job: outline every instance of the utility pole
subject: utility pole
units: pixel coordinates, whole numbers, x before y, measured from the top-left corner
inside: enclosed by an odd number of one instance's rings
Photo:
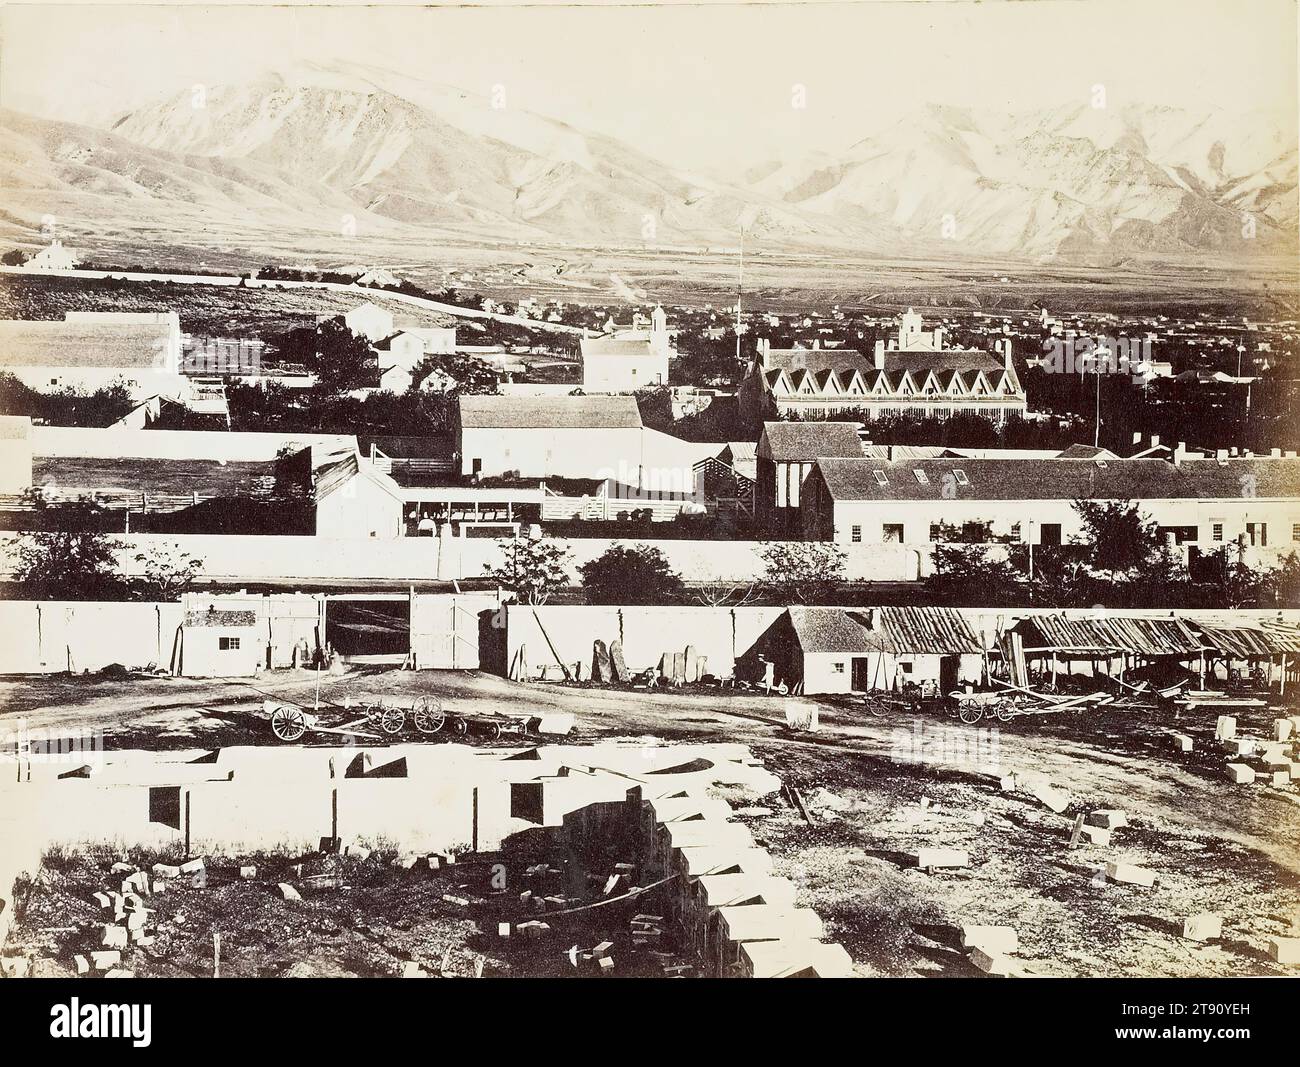
[[[744,242],[745,231],[742,224],[740,231],[739,265],[738,274],[738,288],[736,306],[736,345],[735,358],[738,365],[741,360],[742,304],[743,290]]]

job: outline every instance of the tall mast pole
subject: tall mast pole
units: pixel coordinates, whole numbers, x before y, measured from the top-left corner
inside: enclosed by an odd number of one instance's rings
[[[735,357],[738,364],[741,359],[742,305],[743,287],[744,245],[744,228],[742,224],[740,231],[740,246],[738,280],[738,289],[736,305],[736,348]]]

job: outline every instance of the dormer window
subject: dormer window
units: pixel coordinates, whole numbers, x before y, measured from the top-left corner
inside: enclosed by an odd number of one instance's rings
[[[886,474],[881,470],[874,470],[873,475],[878,485],[882,487],[888,486],[888,480]]]
[[[954,469],[953,474],[956,481],[959,486],[967,486],[970,484],[966,473],[961,469]]]
[[[929,480],[927,472],[921,469],[914,469],[913,473],[916,480],[920,485],[929,485]]]

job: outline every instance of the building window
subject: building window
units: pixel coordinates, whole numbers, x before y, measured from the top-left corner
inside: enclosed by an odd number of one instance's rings
[[[841,661],[835,661],[833,664],[833,669],[834,673],[839,674],[845,673],[845,664]]]
[[[883,524],[882,529],[882,540],[887,543],[901,543],[904,539],[904,528],[903,524]]]
[[[889,484],[885,472],[878,470],[874,470],[873,473],[874,478],[878,485],[883,487]]]
[[[959,486],[969,486],[969,480],[963,469],[954,469],[953,474],[956,481]]]
[[[219,647],[220,651],[237,650],[240,648],[241,639],[238,637],[219,637]]]
[[[862,529],[861,525],[852,525],[850,534],[852,543],[860,543],[862,540]]]
[[[1017,522],[1011,525],[1010,530],[1010,535],[1013,541],[1019,542],[1021,539],[1021,523]]]
[[[1222,542],[1224,539],[1224,522],[1220,521],[1214,521],[1211,525],[1211,540],[1215,542]]]
[[[1300,523],[1293,524],[1293,532],[1292,536],[1293,542],[1300,542]]]
[[[942,539],[942,523],[931,523],[929,526],[929,541],[935,543],[940,543]]]
[[[1268,543],[1267,536],[1267,524],[1263,523],[1246,523],[1246,532],[1249,543],[1252,547],[1266,547]]]
[[[913,473],[917,482],[922,485],[928,485],[929,483],[928,475],[926,471],[919,469],[914,469]]]

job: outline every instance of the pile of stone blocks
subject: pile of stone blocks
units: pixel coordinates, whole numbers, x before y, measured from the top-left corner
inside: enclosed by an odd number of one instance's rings
[[[1225,754],[1225,776],[1236,785],[1257,784],[1289,792],[1300,789],[1300,715],[1278,718],[1273,721],[1268,737],[1243,735],[1238,732],[1238,723],[1235,717],[1224,715],[1217,719],[1215,737]]]

